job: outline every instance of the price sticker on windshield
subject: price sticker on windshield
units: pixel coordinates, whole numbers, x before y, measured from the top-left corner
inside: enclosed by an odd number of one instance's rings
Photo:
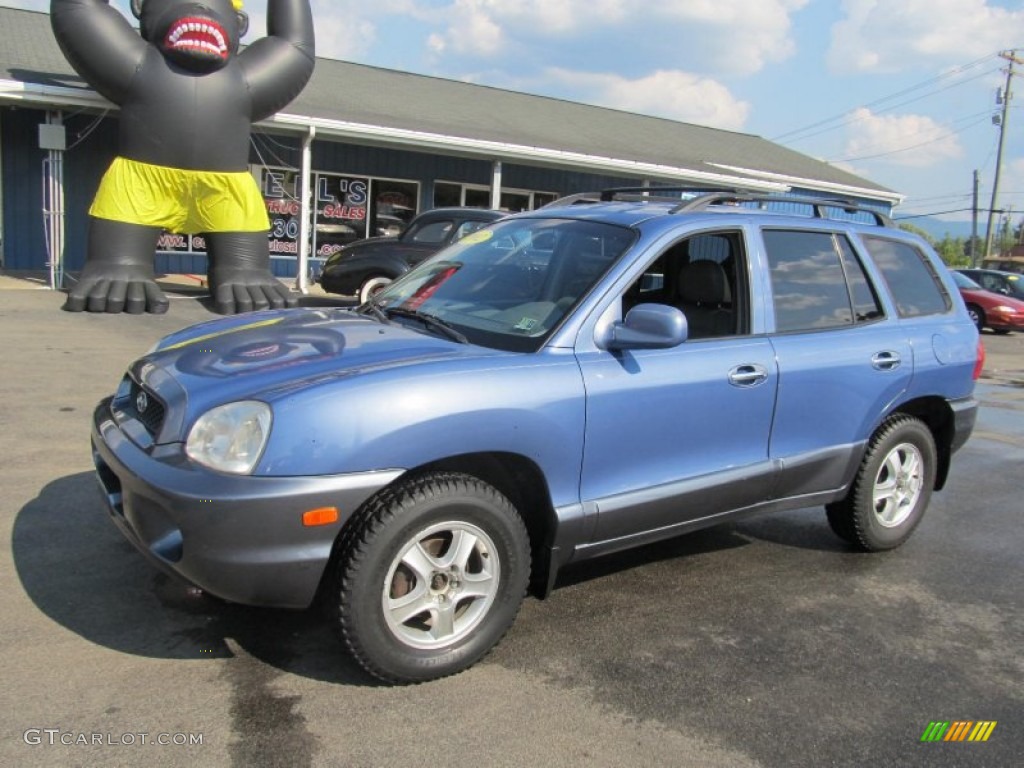
[[[468,245],[472,245],[485,242],[489,240],[493,237],[493,233],[488,230],[478,230],[461,239],[459,242]]]

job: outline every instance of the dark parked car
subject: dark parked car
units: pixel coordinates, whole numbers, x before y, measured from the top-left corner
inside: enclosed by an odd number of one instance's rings
[[[1011,331],[1024,331],[1024,301],[1002,294],[983,289],[980,285],[959,271],[953,271],[953,277],[967,307],[968,313],[979,330],[987,327],[998,333],[1007,333]]]
[[[998,270],[969,268],[956,270],[977,283],[985,290],[1013,297],[1024,301],[1024,275],[1016,273]]]
[[[369,238],[348,244],[326,260],[319,281],[325,291],[345,295],[356,295],[361,303],[437,251],[507,214],[500,211],[478,208],[435,208],[427,211],[414,218],[400,236]]]
[[[546,596],[564,566],[747,516],[820,505],[834,533],[861,551],[891,550],[910,538],[976,422],[974,387],[984,361],[977,332],[947,271],[927,243],[869,211],[861,224],[841,219],[851,203],[719,191],[681,200],[681,190],[609,190],[598,200],[566,201],[498,221],[444,249],[357,308],[296,308],[225,318],[176,332],[130,366],[116,392],[98,405],[93,422],[94,461],[114,523],[156,565],[227,601],[304,609],[320,594],[346,647],[367,671],[390,682],[420,682],[460,671],[484,657],[512,624],[527,590]],[[633,605],[625,632],[642,631],[643,608]],[[926,567],[927,545],[912,554]]]

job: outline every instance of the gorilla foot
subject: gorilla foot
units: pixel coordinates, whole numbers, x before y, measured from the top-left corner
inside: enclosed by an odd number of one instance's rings
[[[224,275],[218,275],[215,270],[210,276],[210,287],[216,313],[228,315],[271,308],[276,309],[298,306],[298,295],[290,290],[266,270],[241,270],[235,269]]]
[[[112,278],[95,276],[91,277],[85,272],[81,279],[70,292],[63,307],[65,311],[76,312],[86,311],[93,312],[140,314],[144,312],[160,315],[168,311],[169,301],[153,279]]]

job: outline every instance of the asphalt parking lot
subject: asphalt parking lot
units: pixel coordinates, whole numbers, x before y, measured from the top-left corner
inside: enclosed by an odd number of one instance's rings
[[[215,316],[191,293],[176,295],[164,316],[108,316],[61,313],[62,294],[2,283],[0,290],[0,455],[4,464],[0,517],[8,546],[0,556],[3,670],[0,763],[7,765],[397,766],[1017,766],[1024,751],[1024,542],[1020,472],[1024,464],[1024,334],[983,336],[990,354],[978,395],[983,405],[975,435],[956,459],[947,489],[936,495],[920,528],[903,548],[880,556],[853,553],[831,533],[819,508],[723,526],[567,571],[548,601],[528,600],[504,643],[482,664],[455,678],[409,688],[380,687],[345,657],[321,615],[229,606],[196,593],[154,572],[110,524],[92,474],[88,437],[92,406],[115,387],[125,366],[165,333]],[[932,721],[996,721],[988,742],[921,742]]]

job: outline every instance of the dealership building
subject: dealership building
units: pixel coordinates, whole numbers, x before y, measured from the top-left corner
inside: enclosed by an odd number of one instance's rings
[[[467,205],[517,211],[537,208],[561,196],[616,186],[666,185],[732,187],[849,200],[886,214],[903,196],[855,175],[755,136],[449,80],[319,58],[312,79],[299,96],[280,113],[253,128],[249,165],[264,195],[272,226],[269,234],[274,274],[307,278],[339,245],[361,237],[396,233],[415,213],[438,206]],[[95,92],[73,71],[56,44],[47,14],[0,7],[0,269],[45,271],[55,286],[84,265],[88,210],[101,176],[117,153],[117,108]],[[202,237],[167,233],[161,238],[156,266],[161,273],[205,274],[207,266]]]

